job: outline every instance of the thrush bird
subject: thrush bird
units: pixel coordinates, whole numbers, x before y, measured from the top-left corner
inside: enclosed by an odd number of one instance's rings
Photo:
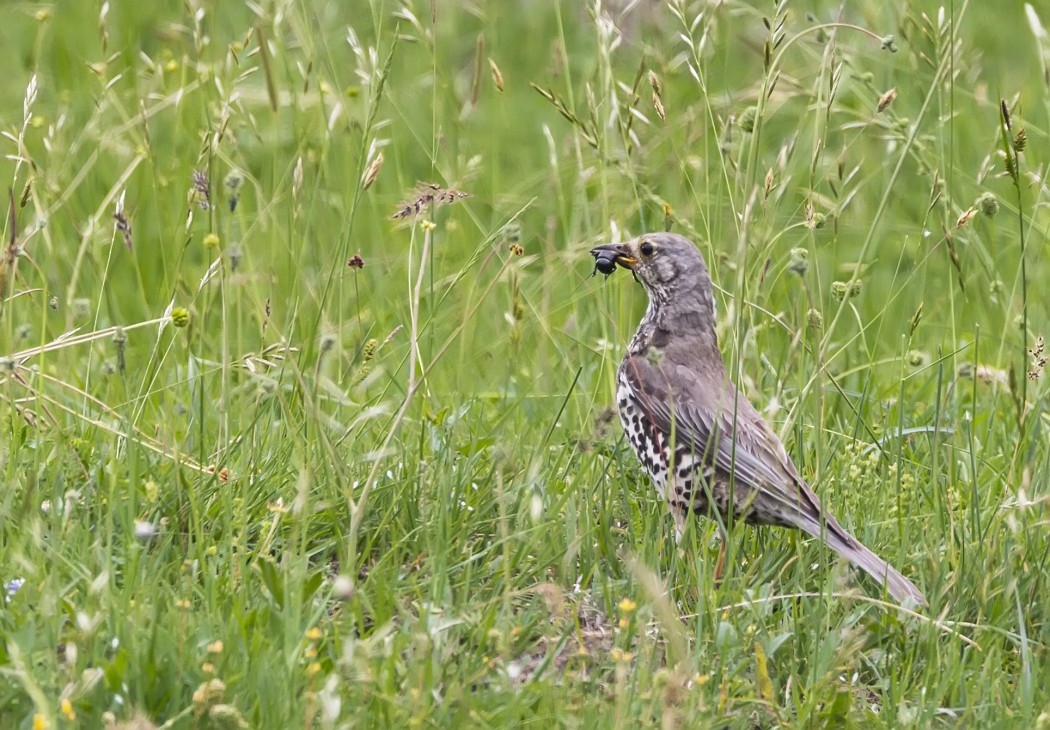
[[[732,518],[752,524],[795,528],[824,541],[830,548],[868,573],[896,600],[925,604],[925,599],[915,585],[853,537],[823,506],[799,474],[778,437],[727,375],[714,328],[715,308],[709,271],[698,249],[686,237],[657,232],[623,244],[602,245],[591,250],[597,269],[608,275],[614,268],[610,261],[632,271],[648,292],[649,304],[617,373],[617,403],[621,424],[632,446],[675,519],[679,541],[689,512],[702,515],[717,512],[725,525]]]

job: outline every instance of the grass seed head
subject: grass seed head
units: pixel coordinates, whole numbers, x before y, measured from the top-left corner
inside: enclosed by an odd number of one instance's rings
[[[897,95],[896,88],[891,88],[882,94],[878,100],[877,105],[876,112],[881,113],[893,103]]]
[[[862,281],[858,279],[851,282],[837,281],[833,282],[831,286],[831,294],[836,301],[841,301],[846,298],[854,298],[859,295],[862,287]]]
[[[210,186],[207,175],[204,171],[199,170],[195,170],[192,175],[191,199],[199,205],[202,210],[207,210],[211,208],[210,190]]]
[[[798,247],[791,249],[789,256],[789,262],[788,267],[791,272],[803,277],[807,273],[809,264],[808,259],[809,253],[808,249]]]
[[[498,92],[503,93],[504,89],[504,79],[500,70],[495,61],[491,58],[488,58],[492,80]]]
[[[758,115],[758,110],[757,106],[752,106],[745,109],[741,114],[738,120],[738,124],[743,131],[747,133],[752,133],[754,130]]]
[[[977,198],[974,205],[980,212],[987,217],[994,217],[999,210],[999,203],[994,193],[986,191]]]
[[[907,362],[912,367],[918,368],[924,366],[929,363],[930,359],[929,354],[920,350],[912,350],[907,353]]]
[[[1048,359],[1045,353],[1045,343],[1044,338],[1040,335],[1036,340],[1035,345],[1028,351],[1031,358],[1031,364],[1028,373],[1029,380],[1036,380],[1040,378],[1047,365]]]
[[[130,221],[127,217],[126,212],[122,209],[118,209],[113,215],[115,222],[115,228],[116,232],[120,233],[123,241],[129,252],[132,248],[132,230]]]
[[[1020,153],[1024,151],[1027,143],[1027,136],[1026,129],[1022,127],[1017,132],[1013,140],[1013,147],[1015,152]]]
[[[366,170],[362,178],[362,189],[367,190],[374,184],[384,164],[384,154],[380,151],[375,156]]]
[[[957,220],[955,228],[959,229],[965,226],[976,216],[978,211],[976,207],[971,207],[962,213]]]
[[[367,362],[373,359],[378,349],[378,341],[373,338],[366,342],[362,350],[362,357],[363,361]]]
[[[187,327],[190,321],[190,314],[189,310],[183,307],[177,307],[172,310],[171,315],[171,321],[174,327],[179,328]]]
[[[411,215],[417,215],[430,206],[450,205],[469,196],[469,194],[451,188],[447,188],[431,183],[419,182],[414,190],[412,199],[401,204],[391,218],[398,220],[403,219]]]

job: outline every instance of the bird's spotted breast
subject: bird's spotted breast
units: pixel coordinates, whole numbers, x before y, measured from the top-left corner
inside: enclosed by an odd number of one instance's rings
[[[653,428],[646,415],[643,405],[631,387],[626,375],[621,371],[618,377],[617,402],[620,421],[628,440],[639,459],[653,480],[658,491],[663,495],[667,476],[667,461],[665,448],[657,431]]]
[[[707,512],[707,493],[702,487],[702,481],[712,478],[713,468],[703,463],[702,455],[694,454],[688,445],[678,444],[674,450],[673,462],[668,447],[669,436],[658,431],[641,397],[634,390],[622,368],[618,375],[617,402],[620,421],[629,442],[651,479],[657,492],[678,512]]]

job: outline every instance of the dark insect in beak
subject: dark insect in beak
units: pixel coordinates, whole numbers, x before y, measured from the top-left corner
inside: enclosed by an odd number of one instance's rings
[[[592,277],[600,271],[607,278],[615,271],[616,267],[615,253],[607,251],[602,251],[594,254],[595,258],[595,266],[592,272]]]
[[[614,273],[618,265],[631,270],[632,276],[636,282],[640,281],[634,269],[637,259],[623,252],[622,247],[606,246],[600,246],[591,250],[591,254],[595,259],[595,265],[592,276],[600,272],[607,278]]]

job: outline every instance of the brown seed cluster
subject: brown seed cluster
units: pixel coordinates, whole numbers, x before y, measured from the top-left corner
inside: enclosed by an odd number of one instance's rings
[[[1029,349],[1029,354],[1032,359],[1031,367],[1028,373],[1029,379],[1034,380],[1039,378],[1047,365],[1048,359],[1045,353],[1045,342],[1043,337],[1039,335],[1033,348]]]
[[[470,194],[453,189],[430,183],[420,182],[414,190],[412,199],[402,204],[392,218],[397,220],[406,218],[411,215],[417,215],[430,205],[445,205],[452,204],[468,196]]]
[[[364,174],[362,180],[362,188],[365,190],[369,189],[378,177],[384,162],[384,156],[382,152],[378,152],[369,165]]]
[[[193,189],[194,197],[202,209],[206,210],[210,209],[210,186],[207,175],[204,171],[199,170],[195,170],[192,175]]]
[[[895,87],[890,89],[880,96],[877,103],[876,112],[880,113],[882,112],[893,103],[897,95],[897,91]]]
[[[130,222],[122,208],[115,211],[113,217],[115,221],[115,228],[117,232],[121,234],[123,242],[128,250],[132,250],[132,230]]]

